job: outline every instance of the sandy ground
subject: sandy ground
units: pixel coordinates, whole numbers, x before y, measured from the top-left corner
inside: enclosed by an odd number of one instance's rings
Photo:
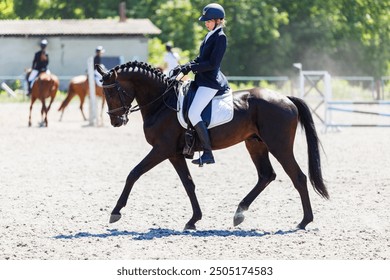
[[[190,202],[170,162],[164,162],[140,178],[133,188],[127,207],[122,210],[123,217],[118,223],[108,224],[109,215],[121,192],[128,173],[147,153],[150,147],[144,139],[140,114],[134,113],[126,127],[112,128],[105,114],[103,127],[88,127],[78,110],[78,102],[72,102],[65,113],[63,121],[59,123],[58,101],[49,114],[49,128],[38,128],[40,105],[36,104],[33,113],[33,127],[28,128],[28,103],[0,103],[0,260],[63,259],[77,260],[86,259],[144,259],[219,260],[226,259],[327,260],[390,259],[390,153],[389,142],[390,130],[385,128],[349,128],[337,133],[319,133],[326,154],[322,154],[323,170],[331,198],[328,202],[320,197],[309,187],[315,220],[303,231],[294,230],[296,225],[302,218],[301,203],[297,192],[279,164],[272,159],[278,177],[254,202],[246,215],[246,221],[235,229],[232,220],[238,203],[251,189],[257,181],[256,173],[243,144],[215,153],[217,164],[203,168],[190,165],[203,215],[196,232],[183,232],[183,227],[191,215]],[[304,135],[298,131],[295,146],[296,158],[307,174],[307,155]]]

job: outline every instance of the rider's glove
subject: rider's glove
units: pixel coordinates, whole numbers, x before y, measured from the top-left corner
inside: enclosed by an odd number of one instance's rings
[[[173,69],[170,71],[169,76],[171,78],[175,78],[181,71],[181,66],[179,65],[177,66]]]
[[[184,74],[185,75],[187,75],[191,70],[191,64],[190,62],[182,66],[181,67],[180,72]]]

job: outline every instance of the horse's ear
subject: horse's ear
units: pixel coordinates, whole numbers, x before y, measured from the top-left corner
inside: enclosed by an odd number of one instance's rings
[[[103,68],[100,64],[96,64],[95,66],[99,74],[101,74],[103,77],[106,73]]]

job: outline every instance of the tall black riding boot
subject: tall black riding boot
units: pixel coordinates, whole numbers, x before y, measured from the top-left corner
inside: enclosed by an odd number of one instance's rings
[[[31,82],[29,81],[27,81],[27,94],[25,95],[30,96],[31,94]]]
[[[204,122],[202,121],[197,123],[194,127],[198,135],[200,141],[203,148],[203,152],[202,156],[198,159],[192,161],[192,163],[197,164],[200,166],[203,166],[203,164],[210,164],[215,163],[215,161],[212,153],[210,140],[207,128]]]

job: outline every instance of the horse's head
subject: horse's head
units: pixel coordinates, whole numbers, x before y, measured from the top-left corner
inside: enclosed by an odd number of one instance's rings
[[[128,115],[131,108],[131,104],[135,97],[132,88],[127,83],[125,86],[124,82],[119,81],[118,76],[117,70],[113,69],[107,72],[106,73],[100,65],[96,65],[97,70],[102,76],[103,85],[102,83],[105,99],[106,99],[109,111],[107,113],[109,114],[112,126],[119,127],[127,124],[128,120]]]

